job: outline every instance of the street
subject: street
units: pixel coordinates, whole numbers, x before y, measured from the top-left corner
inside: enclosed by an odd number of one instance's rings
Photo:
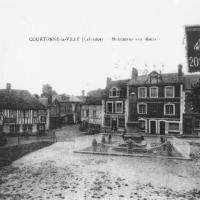
[[[110,156],[84,155],[73,153],[73,150],[78,150],[91,145],[93,137],[100,141],[102,135],[93,135],[87,136],[80,132],[77,126],[67,126],[55,132],[58,142],[50,146],[27,155],[16,161],[11,165],[0,170],[1,177],[0,180],[0,199],[65,199],[69,200],[90,199],[139,199],[143,200],[164,199],[168,200],[173,199],[200,199],[200,163],[195,161],[188,161],[172,160],[157,158],[114,157]]]

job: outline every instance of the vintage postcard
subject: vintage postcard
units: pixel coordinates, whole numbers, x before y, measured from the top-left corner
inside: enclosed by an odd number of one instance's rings
[[[0,0],[0,199],[7,200],[118,200],[194,200],[200,199],[200,21],[200,0],[72,0]]]

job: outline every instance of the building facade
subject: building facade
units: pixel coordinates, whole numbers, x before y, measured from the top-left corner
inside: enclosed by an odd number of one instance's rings
[[[112,81],[109,77],[107,80],[107,85],[105,91],[105,95],[106,94],[102,101],[102,124],[104,128],[105,129],[123,131],[126,127],[127,119],[128,115],[127,86],[129,80],[124,80]]]
[[[86,129],[90,129],[99,130],[99,131],[101,130],[102,120],[102,98],[100,97],[97,98],[93,97],[87,97],[85,101],[81,106],[81,119],[82,127],[84,127]]]
[[[162,74],[158,73],[155,71],[151,72],[148,76],[138,76],[136,69],[133,69],[132,78],[129,83],[128,89],[129,97],[129,107],[128,128],[131,132],[131,128],[134,131],[135,126],[137,126],[137,130],[146,133],[163,135],[172,133],[173,134],[182,134],[182,126],[183,104],[183,77],[182,73]]]
[[[50,106],[50,125],[51,129],[61,127],[62,125],[73,124],[79,123],[81,119],[81,104],[82,102],[78,97],[66,95],[56,95],[53,99],[53,100]]]
[[[177,73],[169,73],[163,74],[153,71],[150,74],[142,76],[138,76],[137,70],[133,67],[132,73],[132,77],[128,84],[127,93],[128,93],[129,115],[128,113],[127,131],[131,133],[144,133],[156,135],[169,135],[167,134],[175,135],[188,134],[186,135],[195,134],[195,130],[197,133],[200,126],[200,122],[199,112],[189,112],[188,105],[190,108],[190,102],[187,101],[187,97],[191,92],[191,82],[195,82],[200,76],[198,75],[184,75],[182,71],[182,66],[179,64]]]
[[[47,114],[45,106],[39,102],[40,101],[28,92],[29,91],[23,90],[19,90],[11,89],[11,85],[7,83],[7,88],[5,89],[1,89],[0,92],[0,126],[0,130],[8,134],[9,132],[10,134],[37,133],[41,134],[45,133],[46,127],[46,116]]]

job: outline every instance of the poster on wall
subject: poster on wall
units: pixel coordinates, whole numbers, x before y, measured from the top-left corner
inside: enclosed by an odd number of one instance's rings
[[[199,72],[200,70],[200,25],[198,26],[187,26],[185,27],[186,35],[186,46],[187,58],[188,68],[188,72]]]

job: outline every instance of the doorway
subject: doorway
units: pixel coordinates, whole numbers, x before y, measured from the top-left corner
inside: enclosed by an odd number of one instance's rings
[[[115,131],[117,130],[117,119],[112,119],[111,129]]]
[[[186,118],[183,120],[184,124],[184,134],[188,134],[188,135],[192,134],[192,118]]]
[[[156,134],[156,121],[150,121],[150,133],[152,134]]]
[[[160,135],[165,135],[165,122],[164,121],[160,121]]]

